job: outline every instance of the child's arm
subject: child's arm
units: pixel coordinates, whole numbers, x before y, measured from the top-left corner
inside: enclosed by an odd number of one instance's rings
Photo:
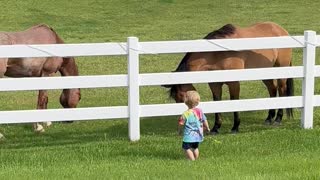
[[[206,119],[203,123],[204,127],[207,131],[208,132],[210,132],[210,128],[207,120]]]
[[[182,127],[179,123],[178,126],[178,131],[177,131],[179,136],[180,135],[182,134],[182,129],[183,125]]]
[[[205,132],[210,132],[210,128],[208,123],[207,118],[204,113],[203,113],[201,109],[200,110],[201,114],[201,118],[204,128],[203,127],[204,132],[207,131]]]
[[[177,129],[178,135],[181,135],[182,133],[182,128],[184,125],[184,120],[183,116],[181,116],[178,121],[178,128]]]

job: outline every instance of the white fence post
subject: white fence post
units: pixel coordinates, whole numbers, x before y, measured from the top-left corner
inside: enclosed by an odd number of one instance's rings
[[[314,107],[313,103],[314,93],[314,78],[315,78],[314,74],[315,62],[316,48],[316,44],[317,40],[315,31],[306,31],[304,32],[305,42],[305,46],[303,50],[303,56],[304,74],[302,91],[303,99],[303,107],[301,123],[302,127],[306,129],[308,128],[312,128],[313,126],[313,115]]]
[[[129,124],[128,122],[129,128],[129,139],[132,141],[136,141],[140,139],[140,117],[139,96],[139,51],[138,53],[139,45],[138,38],[134,37],[128,37],[127,41],[128,63],[128,86],[129,90],[128,95],[128,102]]]

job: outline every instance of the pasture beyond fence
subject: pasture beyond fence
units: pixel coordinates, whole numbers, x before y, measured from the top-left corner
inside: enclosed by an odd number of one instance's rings
[[[209,113],[289,108],[302,108],[301,122],[302,128],[313,128],[313,112],[314,106],[320,106],[320,95],[314,95],[314,78],[320,76],[320,66],[315,66],[316,47],[320,45],[320,37],[313,31],[305,31],[303,36],[291,36],[256,38],[230,39],[200,40],[176,41],[141,42],[135,37],[129,37],[126,43],[101,43],[79,44],[39,45],[0,45],[0,58],[17,57],[90,56],[127,55],[128,63],[128,74],[118,75],[110,75],[55,77],[4,79],[0,79],[0,91],[38,90],[80,88],[128,87],[128,106],[96,107],[68,109],[28,110],[12,111],[0,111],[0,123],[23,123],[49,121],[60,121],[129,118],[129,140],[135,141],[140,139],[140,117],[147,117],[177,115],[186,109],[183,103],[173,104],[162,104],[140,105],[139,100],[139,87],[160,85],[217,82],[272,79],[291,78],[303,78],[302,96],[251,99],[213,102],[203,102],[199,105],[205,113]],[[303,66],[250,69],[196,72],[154,73],[139,74],[139,54],[156,54],[217,51],[235,51],[259,49],[272,49],[274,48],[303,48]]]

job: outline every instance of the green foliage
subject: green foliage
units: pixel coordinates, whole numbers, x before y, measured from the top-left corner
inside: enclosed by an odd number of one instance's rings
[[[301,130],[300,125],[300,110],[295,109],[295,120],[289,120],[285,117],[281,127],[263,126],[263,121],[267,114],[265,111],[251,112],[241,112],[240,134],[229,135],[232,124],[232,113],[223,114],[224,122],[219,136],[208,136],[200,147],[200,160],[192,163],[185,160],[181,148],[181,137],[176,136],[176,116],[168,117],[143,118],[141,122],[141,141],[133,143],[127,140],[127,119],[113,120],[83,121],[70,124],[56,123],[43,134],[33,134],[30,124],[18,125],[0,125],[0,132],[6,135],[6,140],[0,142],[0,179],[205,179],[319,179],[319,154],[320,116],[319,109],[316,107],[314,119],[314,130]],[[262,21],[273,21],[284,27],[293,35],[302,35],[304,30],[320,30],[320,16],[318,12],[320,1],[312,0],[303,2],[296,0],[281,1],[253,0],[202,0],[196,1],[184,0],[107,0],[67,0],[43,1],[30,0],[20,1],[16,0],[8,1],[1,0],[0,31],[19,31],[39,23],[49,24],[68,43],[109,42],[125,42],[127,37],[136,36],[142,41],[181,40],[200,39],[210,32],[228,23],[245,26]],[[111,57],[81,57],[77,59],[81,75],[126,74],[126,56]],[[83,89],[80,107],[118,106],[127,104],[127,88],[101,88],[99,89]],[[170,72],[175,69],[183,55],[176,54],[172,55],[142,55],[140,62],[140,73]],[[32,109],[36,107],[37,93],[32,91],[25,92],[0,92],[1,110]],[[157,86],[152,87],[141,87],[141,104],[149,104],[172,103],[165,89]],[[267,97],[267,90],[260,81],[242,82],[241,99]],[[49,108],[61,108],[58,102],[60,91],[49,91]],[[206,84],[196,84],[203,101],[210,101],[212,97]],[[294,50],[293,65],[302,65],[302,49]],[[297,79],[295,84],[297,95],[301,95],[301,80]],[[208,114],[210,125],[213,126],[213,114]],[[229,98],[225,87],[223,98]],[[318,95],[320,90],[317,85],[315,91]]]

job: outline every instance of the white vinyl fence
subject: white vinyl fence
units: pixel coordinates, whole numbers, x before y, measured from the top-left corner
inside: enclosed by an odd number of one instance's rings
[[[139,86],[157,86],[165,84],[177,84],[234,81],[291,78],[303,78],[303,92],[301,96],[238,100],[214,102],[203,102],[199,105],[205,113],[244,111],[285,108],[303,108],[301,122],[302,128],[313,128],[313,106],[320,106],[320,95],[314,95],[314,78],[320,76],[320,66],[315,66],[315,59],[316,47],[319,46],[320,39],[314,31],[305,31],[303,36],[292,36],[257,38],[202,40],[176,41],[144,42],[139,42],[137,37],[129,37],[127,43],[103,43],[81,44],[37,45],[0,45],[0,58],[13,57],[44,57],[59,56],[63,57],[70,56],[127,55],[128,59],[128,74],[120,75],[112,75],[34,78],[9,78],[0,80],[0,91],[36,90],[45,89],[88,88],[123,87],[128,87],[128,106],[98,107],[67,109],[30,110],[10,111],[0,111],[0,123],[20,123],[50,121],[58,121],[129,118],[129,137],[133,142],[140,139],[140,117],[146,117],[176,115],[180,114],[185,109],[185,105],[181,103],[175,104],[163,104],[139,105]],[[274,68],[267,68],[239,70],[210,71],[200,72],[156,73],[139,74],[139,54],[154,54],[175,53],[240,50],[261,49],[271,49],[273,48],[303,48],[303,66]]]

